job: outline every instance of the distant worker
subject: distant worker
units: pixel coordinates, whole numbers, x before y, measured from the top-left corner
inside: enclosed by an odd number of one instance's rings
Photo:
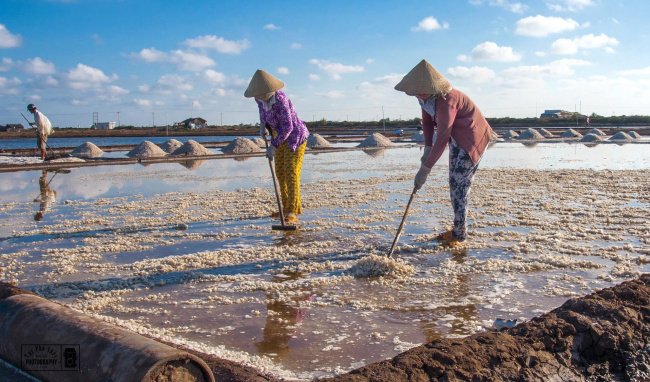
[[[262,70],[257,70],[253,76],[244,95],[248,98],[254,97],[259,109],[260,121],[260,136],[266,140],[267,131],[271,134],[270,144],[265,155],[271,160],[275,159],[275,168],[279,184],[284,215],[289,223],[298,223],[298,214],[302,214],[300,195],[300,180],[302,164],[309,131],[303,122],[299,118],[289,98],[280,89],[284,87],[283,82]]]
[[[483,154],[491,139],[492,129],[480,111],[467,95],[453,88],[450,83],[434,68],[426,60],[421,60],[394,88],[416,97],[422,109],[423,129],[425,144],[424,152],[421,158],[421,166],[414,179],[414,189],[419,190],[424,184],[432,168],[449,144],[449,177],[450,195],[454,213],[454,225],[452,230],[440,233],[436,238],[443,246],[456,247],[463,246],[467,238],[467,230],[466,223],[469,194],[473,178]],[[434,142],[434,129],[437,135]]]
[[[589,127],[590,125],[590,117],[587,117],[586,120],[586,127]]]
[[[34,115],[35,122],[29,125],[36,127],[37,137],[37,146],[41,151],[41,160],[44,160],[47,156],[46,150],[47,144],[47,139],[52,131],[52,127],[50,122],[48,118],[38,110],[34,104],[29,104],[26,109]]]

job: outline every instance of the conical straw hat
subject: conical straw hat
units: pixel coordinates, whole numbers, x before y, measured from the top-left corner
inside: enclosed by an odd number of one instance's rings
[[[258,69],[253,76],[246,91],[244,95],[249,98],[276,91],[284,87],[284,83],[278,79],[264,71],[260,69]]]
[[[425,60],[423,60],[417,65],[407,74],[403,78],[395,87],[396,90],[405,92],[410,95],[427,94],[432,94],[437,95],[449,93],[452,89],[451,84],[433,67]]]

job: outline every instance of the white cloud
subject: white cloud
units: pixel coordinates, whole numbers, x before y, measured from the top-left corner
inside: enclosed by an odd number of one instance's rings
[[[563,32],[573,30],[579,27],[579,23],[572,19],[568,19],[556,17],[547,17],[539,15],[524,18],[517,21],[516,34],[535,37],[544,37],[550,34]]]
[[[496,78],[495,72],[488,68],[484,67],[479,67],[475,66],[470,68],[459,66],[458,67],[450,68],[447,71],[450,77],[458,79],[468,80],[474,82],[486,82],[495,78]]]
[[[16,47],[21,46],[22,42],[22,37],[19,35],[15,35],[9,32],[7,28],[2,24],[0,24],[0,48],[12,48]]]
[[[460,55],[456,58],[464,62],[477,61],[512,62],[518,61],[521,59],[521,55],[513,52],[512,47],[499,47],[496,43],[488,41],[480,44],[473,48],[472,51],[471,57],[464,55]]]
[[[361,97],[368,99],[375,99],[375,100],[383,98],[387,95],[393,95],[398,93],[394,91],[394,86],[403,78],[405,74],[397,74],[393,73],[385,76],[378,77],[371,81],[363,81],[358,87],[359,92]]]
[[[280,30],[281,28],[272,24],[268,24],[264,26],[263,29],[270,30]]]
[[[523,66],[507,69],[502,72],[507,79],[516,79],[514,80],[526,79],[530,80],[539,79],[545,77],[556,77],[571,76],[575,74],[574,66],[587,66],[592,64],[588,61],[573,59],[563,59],[561,60],[557,60],[545,65]]]
[[[115,85],[110,85],[108,88],[108,92],[112,95],[118,96],[116,95],[123,95],[128,94],[131,92],[130,91]]]
[[[224,82],[226,78],[225,74],[215,71],[211,69],[206,69],[203,75],[203,76],[209,83],[213,84],[222,83]]]
[[[30,101],[37,102],[41,100],[43,98],[40,96],[35,94],[33,95],[28,96],[28,98]]]
[[[324,96],[324,97],[332,99],[338,99],[345,98],[345,95],[340,91],[333,90],[326,93],[318,93],[318,95]]]
[[[505,9],[511,12],[516,13],[523,13],[528,7],[521,3],[517,2],[513,2],[506,0],[487,0],[489,1],[481,0],[470,0],[469,3],[475,5],[481,5],[487,2],[491,6],[497,6]]]
[[[288,68],[284,67],[278,67],[276,71],[277,71],[278,74],[282,74],[287,75],[290,73]]]
[[[320,76],[319,76],[315,74],[309,74],[308,78],[313,81],[319,81],[321,80]]]
[[[188,39],[183,42],[187,47],[211,50],[214,50],[220,53],[229,54],[238,54],[250,47],[250,42],[246,39],[238,41],[230,41],[223,38],[212,35],[208,35],[204,36],[201,36],[194,39]]]
[[[133,101],[136,105],[140,106],[145,107],[151,106],[151,101],[146,99],[139,99],[135,98],[137,99],[133,99]]]
[[[553,3],[547,3],[548,8],[554,11],[562,12],[567,11],[572,12],[582,11],[585,7],[594,5],[594,2],[591,0],[561,0],[557,1]]]
[[[79,63],[75,69],[71,69],[67,74],[67,78],[69,82],[69,86],[74,89],[84,89],[93,88],[105,83],[113,81],[117,79],[116,75],[109,77],[104,74],[100,69],[95,68]]]
[[[291,49],[297,50],[302,48],[302,45],[298,43],[292,43],[291,45]]]
[[[440,29],[449,29],[449,25],[446,21],[441,25],[438,20],[431,16],[429,16],[419,22],[417,27],[410,28],[414,31],[432,31]]]
[[[193,89],[192,85],[186,82],[184,78],[178,75],[174,74],[166,74],[159,78],[156,83],[158,88],[167,93],[168,91],[175,92],[181,92],[188,91]]]
[[[0,77],[0,97],[3,95],[14,95],[19,94],[19,90],[17,86],[23,83],[21,80],[15,77],[10,79],[4,77]]]
[[[102,45],[103,43],[103,39],[97,34],[92,34],[91,37],[95,42],[96,45]]]
[[[369,64],[375,63],[374,62],[375,60],[371,58],[367,58],[369,59],[366,59],[366,63]]]
[[[22,63],[21,68],[23,72],[30,74],[34,74],[38,75],[43,74],[54,74],[56,71],[54,64],[51,62],[47,62],[43,61],[39,56],[33,59],[29,59]]]
[[[649,66],[642,69],[636,69],[621,71],[619,73],[620,75],[629,76],[627,75],[640,76],[638,75],[645,76],[650,76],[650,66]]]
[[[572,39],[559,39],[553,42],[550,49],[551,53],[567,55],[577,53],[581,49],[592,49],[603,48],[609,52],[613,52],[612,46],[617,46],[619,43],[616,38],[609,37],[602,32],[600,35],[596,36],[592,34],[585,35],[581,37]]]
[[[191,71],[200,71],[212,66],[216,66],[216,62],[207,56],[190,51],[177,50],[167,53],[158,50],[154,48],[145,48],[138,53],[132,54],[129,56],[151,63],[158,62],[174,64],[178,70]]]
[[[14,61],[10,58],[6,58],[5,56],[0,63],[0,72],[9,71],[14,65]]]
[[[354,73],[362,72],[365,70],[364,67],[356,65],[344,65],[340,63],[335,63],[325,60],[311,59],[309,62],[312,64],[317,65],[319,69],[320,69],[326,73],[333,79],[337,80],[341,79],[341,74]]]
[[[51,76],[47,76],[44,81],[43,83],[49,86],[55,87],[59,85],[59,81],[55,78]]]

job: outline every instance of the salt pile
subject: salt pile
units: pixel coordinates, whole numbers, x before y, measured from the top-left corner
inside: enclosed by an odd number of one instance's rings
[[[82,158],[96,158],[101,156],[105,152],[91,142],[86,142],[73,150],[69,155]]]
[[[539,133],[544,137],[549,138],[555,137],[554,136],[551,132],[544,128],[540,128],[542,129],[539,129]]]
[[[307,147],[310,148],[324,148],[331,147],[331,144],[324,138],[321,135],[317,134],[310,134],[307,140]]]
[[[185,155],[190,156],[209,155],[213,155],[213,153],[197,142],[193,140],[189,140],[175,151],[170,154],[173,155]]]
[[[608,139],[611,140],[632,140],[633,138],[631,136],[624,132],[618,132],[610,138]]]
[[[503,138],[506,139],[513,139],[519,137],[519,134],[513,130],[508,130],[508,132],[503,135]]]
[[[598,142],[603,140],[600,136],[592,133],[588,133],[579,141],[582,142]]]
[[[251,140],[243,137],[238,137],[232,141],[226,146],[221,150],[225,153],[230,153],[239,154],[259,152],[261,148],[255,143]]]
[[[560,135],[562,136],[560,137],[569,138],[582,138],[583,136],[582,134],[573,129],[568,129]]]
[[[266,143],[265,142],[262,138],[256,137],[252,139],[252,142],[258,146],[259,147],[266,147]]]
[[[360,143],[357,147],[386,147],[394,145],[391,140],[379,133],[373,133],[373,134]]]
[[[145,140],[130,151],[126,155],[131,158],[145,158],[166,156],[167,154],[165,151],[153,143]]]
[[[363,277],[384,276],[408,276],[414,274],[416,270],[414,266],[401,259],[394,259],[386,256],[370,255],[361,259],[353,266],[348,271],[348,273],[357,278]]]
[[[422,131],[419,131],[417,132],[411,136],[411,141],[416,142],[424,142],[424,136]]]
[[[592,134],[600,136],[606,136],[606,134],[600,130],[595,128],[591,129],[587,134]]]
[[[636,131],[632,131],[627,134],[634,139],[640,139],[642,136],[638,133]]]
[[[529,128],[521,134],[517,139],[543,139],[544,137],[536,130],[532,128]]]
[[[161,144],[160,148],[166,152],[167,153],[172,153],[183,145],[182,142],[179,141],[175,139],[171,139],[166,142],[162,144]]]

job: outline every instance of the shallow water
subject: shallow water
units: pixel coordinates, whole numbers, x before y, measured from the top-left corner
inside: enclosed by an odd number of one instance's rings
[[[413,346],[443,336],[464,336],[490,328],[496,318],[526,320],[558,306],[566,299],[621,282],[649,270],[650,151],[647,144],[585,146],[581,144],[543,143],[530,147],[514,142],[497,143],[486,152],[475,180],[469,214],[471,244],[466,249],[450,251],[436,247],[431,237],[449,226],[452,218],[447,186],[446,155],[442,157],[413,203],[396,256],[416,267],[415,276],[355,279],[346,273],[365,254],[387,254],[408,199],[422,148],[417,146],[374,151],[349,151],[306,155],[302,175],[303,214],[298,232],[272,231],[270,213],[277,210],[267,160],[263,158],[209,160],[192,169],[177,163],[73,168],[70,174],[47,172],[50,198],[44,207],[39,184],[40,170],[0,174],[0,280],[13,282],[78,309],[139,332],[206,351],[292,379],[304,380],[339,373],[393,356]],[[43,208],[41,221],[33,218]]]

